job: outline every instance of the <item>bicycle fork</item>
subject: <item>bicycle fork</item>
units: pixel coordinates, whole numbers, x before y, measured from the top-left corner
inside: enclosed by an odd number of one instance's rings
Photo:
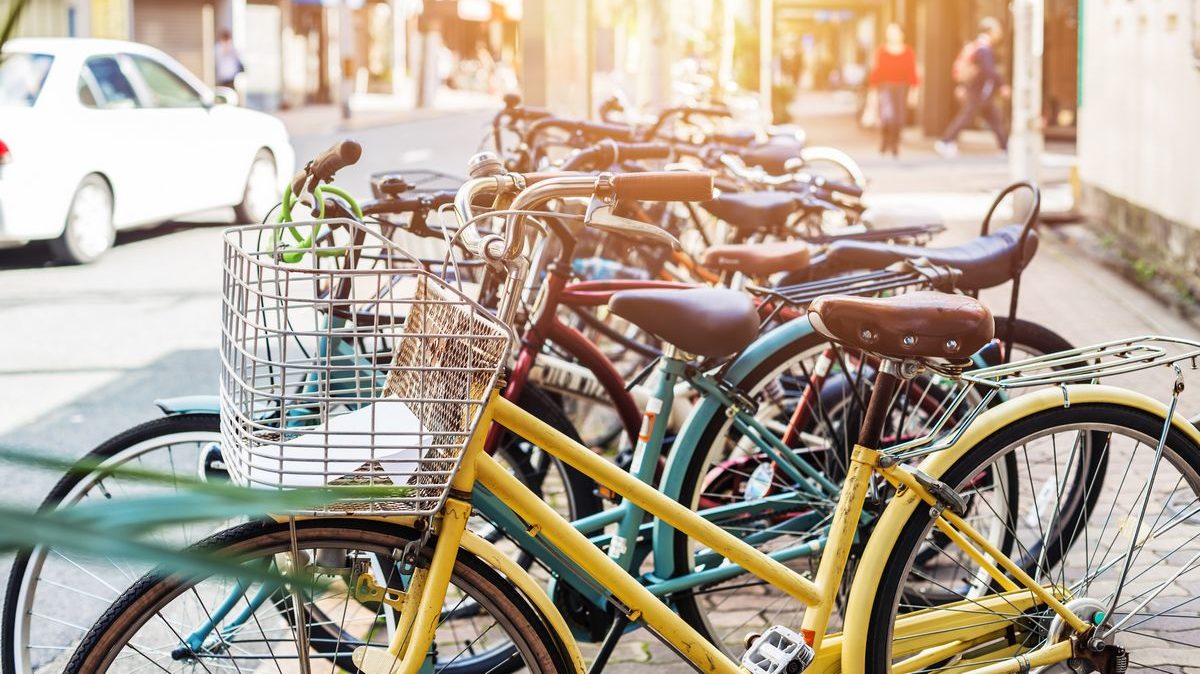
[[[434,642],[457,556],[472,512],[471,497],[475,480],[475,465],[478,458],[483,457],[492,415],[485,413],[461,458],[460,467],[450,484],[450,491],[437,519],[437,538],[432,557],[426,568],[419,557],[414,561],[414,569],[407,590],[402,593],[374,586],[369,575],[362,581],[355,579],[355,590],[364,585],[364,591],[383,594],[379,598],[400,613],[395,630],[386,648],[360,646],[353,652],[352,661],[365,674],[418,674],[428,663],[428,650]]]

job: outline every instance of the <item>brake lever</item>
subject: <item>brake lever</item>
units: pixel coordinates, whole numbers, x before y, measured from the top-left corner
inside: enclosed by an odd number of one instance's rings
[[[675,236],[661,227],[616,215],[612,211],[613,205],[598,197],[592,197],[585,213],[583,225],[603,231],[642,240],[661,245],[667,245],[676,250],[682,250],[682,244]]]

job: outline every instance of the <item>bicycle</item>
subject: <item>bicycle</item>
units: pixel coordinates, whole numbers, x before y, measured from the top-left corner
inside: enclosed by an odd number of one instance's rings
[[[1061,407],[1064,394],[1069,397],[1075,414],[1094,409],[1093,402],[1102,401],[1152,420],[1157,416],[1165,440],[1157,446],[1157,453],[1183,458],[1172,466],[1197,466],[1196,430],[1164,408],[1119,390],[1092,386],[1070,386],[1044,394],[1020,396],[984,414],[980,406],[960,432],[956,431],[947,447],[937,447],[941,452],[935,455],[928,451],[929,441],[921,438],[914,452],[879,452],[869,446],[877,443],[882,418],[879,410],[886,411],[891,396],[885,390],[895,387],[901,376],[921,366],[937,368],[948,376],[960,376],[961,352],[969,352],[991,339],[992,323],[986,310],[969,298],[933,300],[935,311],[922,304],[928,297],[911,295],[880,301],[872,306],[905,310],[927,320],[917,336],[917,349],[906,343],[905,327],[881,317],[880,333],[868,345],[861,342],[870,335],[834,325],[822,308],[854,307],[836,299],[814,305],[813,313],[827,322],[825,334],[858,349],[887,346],[882,355],[887,367],[881,368],[872,396],[871,415],[862,431],[847,485],[841,494],[834,525],[830,529],[816,582],[808,581],[701,518],[632,477],[625,474],[492,394],[484,407],[484,397],[472,398],[475,421],[473,438],[458,458],[459,466],[439,493],[446,503],[443,513],[427,572],[414,571],[412,578],[422,577],[416,588],[397,578],[408,594],[381,595],[390,601],[387,616],[398,611],[399,626],[386,635],[393,640],[392,651],[357,650],[370,641],[353,643],[357,659],[371,672],[390,671],[392,663],[400,661],[408,671],[427,659],[429,638],[446,609],[441,597],[449,580],[456,578],[460,585],[471,585],[465,575],[482,556],[490,564],[502,564],[477,537],[464,533],[466,506],[462,499],[470,493],[476,481],[513,508],[529,537],[549,545],[605,588],[626,617],[657,627],[657,632],[698,664],[719,671],[733,671],[737,668],[716,646],[699,642],[697,634],[635,580],[574,529],[482,453],[486,421],[496,421],[527,438],[654,515],[694,537],[751,572],[788,591],[793,598],[814,605],[819,610],[806,613],[803,635],[812,648],[819,663],[831,663],[840,658],[850,661],[846,668],[857,671],[853,663],[856,653],[865,657],[866,651],[839,647],[842,641],[850,642],[861,637],[856,633],[825,639],[823,621],[829,618],[841,571],[851,546],[868,485],[867,476],[876,474],[904,490],[900,497],[891,500],[866,547],[868,552],[893,543],[897,529],[886,525],[910,516],[922,502],[934,508],[932,519],[950,534],[959,536],[952,541],[970,540],[976,554],[971,557],[1005,592],[990,594],[982,591],[948,608],[942,604],[924,611],[912,611],[897,618],[901,637],[936,619],[940,626],[953,625],[959,630],[950,637],[926,637],[919,644],[914,640],[903,654],[919,653],[925,663],[946,661],[952,653],[981,646],[983,637],[1005,640],[1013,632],[1013,616],[997,615],[996,606],[1019,605],[1027,608],[1046,607],[1079,634],[1096,635],[1106,626],[1102,612],[1089,608],[1085,618],[1075,613],[1084,611],[1080,604],[1069,610],[1063,603],[1067,596],[1053,585],[1049,589],[1028,576],[1019,564],[1008,558],[984,535],[963,521],[957,492],[938,480],[941,472],[928,472],[926,468],[957,463],[969,480],[980,474],[994,474],[991,461],[1008,446],[997,448],[991,430],[1046,413],[1034,421],[1053,417]],[[581,666],[571,638],[546,596],[517,568],[503,565],[503,576],[493,584],[498,596],[518,598],[540,618],[521,625],[502,607],[496,608],[515,645],[514,654],[533,668],[551,672],[564,663]],[[95,636],[75,655],[80,666],[98,666],[112,654],[112,647],[127,638],[127,630],[140,627],[146,611],[178,594],[180,579],[148,578],[92,632]],[[265,536],[274,537],[276,547],[286,555],[289,537],[291,559],[296,560],[301,537],[307,546],[318,529],[327,537],[332,526],[343,532],[377,530],[387,526],[380,523],[358,525],[354,519],[323,523],[327,521],[295,522],[242,530],[226,537],[225,543],[240,537],[248,542]],[[376,597],[378,588],[391,588],[396,573],[388,572],[383,584],[360,564],[326,565],[313,566],[312,571],[350,578],[347,588],[362,587]],[[1090,379],[1102,372],[1088,363],[1097,353],[1093,350],[1059,356],[1050,356],[1041,363],[1048,368],[1073,363],[1079,371],[1065,375],[1051,371],[1042,381]],[[1033,651],[1027,662],[1035,664],[1072,656],[1075,641],[1059,639],[1066,634],[1030,632],[1018,623],[1020,636],[1044,634],[1048,646]],[[851,618],[860,617],[871,606],[897,606],[891,595],[877,601],[872,594],[864,604],[862,585],[857,579],[851,590],[848,613]],[[801,642],[782,630],[775,630],[755,643],[763,645],[750,650],[754,657],[770,654],[769,644],[799,651]],[[941,325],[931,317],[942,312],[969,325],[953,328],[951,339],[934,327]],[[350,535],[342,532],[341,538],[325,538],[317,549],[352,549],[356,544]],[[995,395],[995,373],[987,370],[975,375],[962,375],[963,380],[979,386],[992,386],[990,397]],[[434,542],[431,528],[417,536],[393,528],[402,541]],[[560,195],[583,193],[585,188],[577,179],[556,185]],[[1174,360],[1156,356],[1149,359],[1126,359],[1121,365],[1150,366]],[[902,456],[934,456],[917,470],[898,459]],[[407,546],[392,549],[388,554],[399,554],[401,560],[412,559]],[[855,579],[867,578],[867,585],[881,578],[863,573],[861,566]],[[887,560],[887,555],[864,557],[876,566]],[[502,259],[503,247],[486,245],[493,256]],[[1189,517],[1170,518],[1175,529],[1188,522]],[[947,366],[938,360],[950,354],[959,365]],[[991,448],[980,456],[967,454],[974,447]],[[434,497],[424,492],[429,484],[423,482],[420,497],[428,501]],[[657,419],[651,427],[653,433],[661,431],[662,419]],[[1099,650],[1115,653],[1110,644],[1101,643]],[[419,609],[408,598],[422,595]],[[927,652],[928,645],[936,643],[940,651]],[[544,193],[555,183],[547,181],[540,190]],[[880,665],[878,654],[872,654],[871,664]],[[455,554],[462,554],[462,564],[456,567]],[[453,435],[466,439],[460,426]],[[458,553],[459,542],[465,541],[465,552]],[[585,186],[587,194],[595,190],[595,184]],[[302,647],[297,657],[309,657]],[[669,357],[666,362],[675,361],[680,368],[683,362]],[[130,602],[141,611],[128,611]],[[1148,501],[1150,490],[1146,491],[1141,503]],[[1034,368],[1036,363],[1012,366]],[[994,486],[996,482],[985,480],[981,484]],[[962,442],[965,437],[982,443]],[[1112,348],[1110,355],[1124,353]],[[306,634],[303,623],[297,632]],[[1133,557],[1132,544],[1126,558]],[[1009,664],[1015,668],[1019,663],[1013,659]],[[987,671],[1010,671],[1002,667]],[[1087,623],[1098,616],[1095,626]],[[410,644],[402,650],[410,633]],[[915,544],[921,544],[922,536],[918,535]],[[1107,420],[1111,436],[1113,423]]]
[[[698,388],[706,393],[710,402],[705,405],[709,418],[713,418],[715,422],[717,417],[723,418],[724,422],[717,422],[715,426],[720,427],[722,423],[726,424],[724,428],[718,428],[719,433],[728,432],[728,421],[731,417],[719,415],[722,409],[734,409],[741,403],[735,388],[731,388],[729,384],[709,379],[701,378],[701,384]],[[668,481],[663,483],[662,487],[673,493],[681,494],[680,498],[683,503],[692,503],[694,507],[700,507],[697,500],[698,494],[691,485],[700,483],[699,479],[689,479],[685,476],[681,477],[680,470],[687,470],[686,476],[695,473],[694,465],[695,461],[683,458],[667,464],[665,473]],[[754,369],[764,362],[772,367],[779,367],[776,356],[781,353],[791,353],[795,350],[788,348],[779,349],[782,343],[777,335],[773,342],[775,351],[768,351],[763,354],[756,354],[748,351],[746,355],[750,356],[746,366],[753,368],[748,372],[755,373]],[[713,422],[706,422],[705,417],[701,417],[699,421],[692,427],[701,432],[699,436],[701,440],[695,445],[702,448],[710,446],[713,441],[708,427],[713,426]],[[604,517],[591,521],[585,521],[581,526],[590,527],[583,530],[594,531],[608,523],[616,520],[622,512],[613,508]],[[674,586],[664,585],[661,589],[664,593],[673,588],[687,589],[687,583],[677,582]],[[652,468],[648,474],[643,470],[639,473],[643,479],[650,483],[654,481],[654,473]],[[691,446],[696,434],[684,434],[683,446]],[[805,345],[813,340],[801,340],[796,343],[801,351],[812,348]],[[819,546],[815,547],[797,547],[801,554],[819,550]],[[708,578],[713,578],[712,574],[706,577],[701,575],[696,577],[693,583],[698,584]],[[516,381],[520,382],[522,368],[519,364],[514,374]],[[771,378],[765,377],[758,379],[750,377],[749,382],[767,382]],[[801,338],[810,333],[802,331],[796,334],[794,330],[790,333],[793,337],[798,334]],[[673,555],[676,560],[683,558],[684,554],[677,550]],[[623,394],[622,384],[619,380],[613,385]],[[586,621],[588,617],[585,610],[579,617],[579,621]],[[739,382],[738,376],[731,376],[728,381]],[[638,553],[638,558],[645,557],[647,553],[642,551]],[[820,378],[811,380],[811,382],[819,386]],[[757,384],[749,392],[758,393]],[[680,457],[692,457],[691,453],[684,453]],[[737,365],[729,372],[738,373]],[[650,464],[658,463],[656,459],[652,457]],[[673,558],[664,554],[663,559],[668,560]],[[632,513],[625,516],[637,517],[636,513]],[[510,523],[508,529],[516,530]],[[796,324],[800,329],[805,327],[800,324]],[[690,613],[694,615],[699,612],[694,610]],[[594,302],[596,298],[592,297],[589,301]],[[604,544],[604,539],[600,539],[599,543]],[[509,390],[519,392],[519,388]],[[697,621],[703,620],[700,618],[693,618]],[[910,278],[910,282],[918,279]],[[703,454],[696,458],[704,458]],[[661,540],[669,540],[668,536]],[[525,353],[531,353],[527,348]],[[795,475],[794,467],[791,472]],[[546,315],[553,315],[553,311]],[[658,398],[662,400],[662,393]],[[693,490],[689,496],[689,489]],[[640,415],[633,418],[639,419]],[[738,515],[734,512],[731,516]],[[896,288],[892,284],[890,288]],[[851,369],[843,367],[847,371]],[[583,292],[582,286],[579,291]],[[601,295],[602,299],[607,296]],[[761,504],[758,509],[762,510]],[[818,338],[817,343],[821,343]]]

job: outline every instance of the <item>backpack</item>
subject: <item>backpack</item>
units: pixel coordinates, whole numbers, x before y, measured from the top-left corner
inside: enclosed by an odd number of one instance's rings
[[[978,41],[972,40],[964,45],[954,60],[952,67],[952,77],[957,84],[967,84],[973,81],[979,73],[979,69],[975,59],[976,53],[979,47]]]

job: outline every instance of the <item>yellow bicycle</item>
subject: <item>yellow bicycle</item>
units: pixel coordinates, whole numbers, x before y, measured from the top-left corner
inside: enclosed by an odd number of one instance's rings
[[[207,545],[227,555],[324,580],[323,590],[156,573],[135,584],[90,632],[65,669],[74,672],[166,670],[283,672],[588,671],[561,604],[471,523],[473,495],[484,489],[512,510],[529,540],[552,552],[558,565],[588,579],[626,625],[644,627],[699,671],[780,674],[807,670],[1025,672],[1033,669],[1112,672],[1173,662],[1162,653],[1193,653],[1199,608],[1191,591],[1200,562],[1200,432],[1176,412],[1184,365],[1194,366],[1200,343],[1140,337],[963,374],[967,357],[991,339],[993,320],[986,308],[970,297],[917,293],[882,299],[824,297],[812,304],[809,319],[828,338],[881,358],[868,408],[813,576],[782,563],[629,475],[495,393],[513,340],[508,327],[522,283],[523,219],[552,199],[592,199],[584,222],[635,236],[657,236],[602,211],[619,198],[688,199],[703,191],[706,176],[663,174],[552,177],[532,186],[510,174],[468,182],[458,199],[463,244],[511,275],[498,318],[409,258],[392,243],[352,220],[302,224],[341,240],[318,256],[273,248],[270,227],[240,228],[226,233],[222,401],[226,455],[232,477],[245,484],[276,488],[345,483],[381,485],[386,493],[368,502],[336,502],[320,512],[289,515],[218,534]],[[490,427],[500,425],[694,540],[698,547],[808,607],[800,625],[779,625],[751,638],[739,663],[706,641],[654,593],[594,544],[482,450]],[[900,381],[929,371],[960,383],[943,423],[924,438],[882,448],[881,435]],[[708,294],[702,307],[681,293],[640,296],[639,311],[665,341],[703,331],[716,346],[730,338],[711,322],[735,318],[743,303]],[[1104,377],[1164,367],[1177,373],[1169,404],[1097,381]],[[503,234],[478,235],[471,205],[485,191],[516,198],[488,218],[505,218]],[[1040,387],[997,406],[988,405],[1004,389]],[[668,346],[666,364],[680,367],[690,356]],[[845,618],[840,631],[830,627],[835,606]],[[1086,507],[1063,508],[1066,497],[1086,499]],[[647,411],[647,436],[656,423],[653,400]]]

